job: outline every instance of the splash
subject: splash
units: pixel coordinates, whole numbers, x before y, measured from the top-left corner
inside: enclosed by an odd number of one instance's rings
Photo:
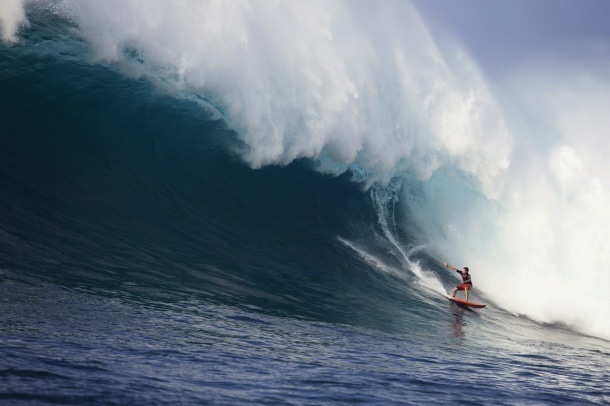
[[[27,25],[26,15],[22,0],[4,0],[0,5],[0,40],[9,43],[13,43],[17,41],[17,31],[22,26]]]
[[[610,339],[610,300],[606,289],[610,286],[610,177],[605,157],[610,150],[607,138],[610,122],[602,112],[610,110],[610,84],[593,70],[569,65],[565,60],[561,64],[567,71],[553,77],[551,67],[544,65],[517,72],[511,80],[513,113],[509,119],[515,128],[516,149],[506,176],[502,195],[495,200],[490,200],[473,186],[468,178],[451,170],[439,171],[415,192],[424,195],[420,200],[408,199],[413,189],[405,188],[402,198],[426,233],[420,238],[431,241],[437,257],[442,258],[451,253],[457,263],[470,266],[476,285],[499,305],[515,313],[525,315],[539,322],[562,324],[594,336]],[[563,74],[577,79],[568,82]],[[519,116],[514,115],[515,106],[519,106]]]
[[[386,240],[390,243],[391,248],[393,252],[397,257],[403,268],[414,274],[417,278],[421,286],[434,293],[445,295],[446,292],[441,282],[432,272],[424,270],[419,262],[412,260],[413,253],[421,249],[421,247],[411,246],[406,247],[401,244],[397,237],[398,224],[396,223],[395,206],[398,203],[397,196],[400,190],[401,182],[401,178],[395,178],[388,186],[384,187],[377,185],[371,190],[371,197],[376,208],[378,216],[378,222]]]

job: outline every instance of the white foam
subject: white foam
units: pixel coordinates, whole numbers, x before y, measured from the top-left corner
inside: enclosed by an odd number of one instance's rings
[[[481,289],[498,304],[514,313],[521,314],[545,323],[562,323],[585,333],[610,339],[610,296],[607,291],[610,284],[610,174],[606,158],[610,150],[607,134],[610,129],[610,117],[603,112],[610,111],[610,83],[592,70],[553,61],[565,70],[561,75],[552,75],[553,69],[545,64],[517,72],[510,83],[513,93],[512,106],[523,106],[514,132],[517,148],[511,159],[510,169],[506,172],[503,193],[495,200],[491,200],[465,182],[456,181],[456,175],[438,173],[423,186],[427,204],[410,204],[426,231],[438,255],[455,254],[450,260],[470,267],[477,288]]]
[[[17,41],[17,33],[20,27],[27,24],[27,21],[24,8],[24,0],[3,0],[0,4],[0,40],[11,43]]]

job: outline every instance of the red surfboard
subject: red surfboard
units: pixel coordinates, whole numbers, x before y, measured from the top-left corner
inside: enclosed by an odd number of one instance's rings
[[[487,305],[483,304],[475,303],[464,300],[454,297],[448,297],[449,300],[455,302],[455,303],[464,305],[469,307],[476,308],[483,308]]]

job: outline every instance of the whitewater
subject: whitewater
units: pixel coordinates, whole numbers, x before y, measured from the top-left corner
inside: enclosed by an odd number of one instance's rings
[[[602,44],[594,49],[594,64],[551,55],[520,62],[501,78],[487,74],[456,39],[432,31],[414,3],[393,0],[374,7],[367,1],[311,1],[306,3],[265,1],[137,1],[5,0],[0,4],[1,132],[0,187],[4,196],[0,218],[1,269],[4,311],[1,334],[9,345],[1,354],[7,367],[0,376],[2,397],[36,402],[239,403],[415,403],[455,401],[537,403],[607,403],[610,326],[610,172],[605,157],[610,151],[610,84],[605,73],[610,57]],[[443,297],[458,281],[441,263],[469,266],[475,282],[474,298],[489,305],[477,313],[455,307]],[[452,366],[471,376],[472,386],[451,385]],[[154,369],[165,370],[165,377],[156,382]],[[109,390],[124,376],[125,387]],[[523,397],[509,398],[515,388]],[[79,383],[79,370],[88,378]]]

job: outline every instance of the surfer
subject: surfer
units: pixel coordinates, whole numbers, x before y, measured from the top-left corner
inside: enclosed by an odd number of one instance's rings
[[[452,297],[455,297],[458,290],[465,290],[466,301],[468,302],[469,290],[472,289],[472,282],[471,278],[469,274],[469,267],[464,267],[462,271],[459,270],[445,261],[444,266],[445,266],[461,275],[462,279],[462,283],[456,287],[452,291]]]

